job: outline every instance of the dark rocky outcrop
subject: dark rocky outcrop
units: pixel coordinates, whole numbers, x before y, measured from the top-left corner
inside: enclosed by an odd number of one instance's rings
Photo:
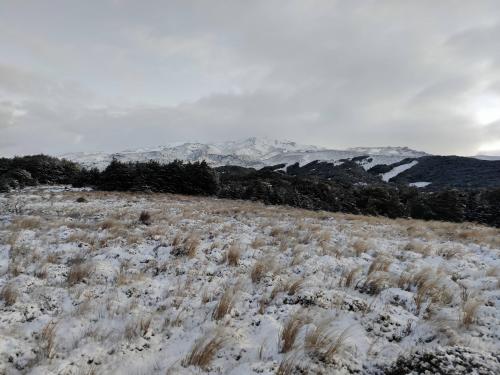
[[[467,375],[471,374],[482,375],[495,375],[500,373],[500,355],[492,353],[474,351],[468,348],[462,347],[449,347],[423,351],[418,350],[408,354],[401,356],[392,364],[386,368],[382,369],[376,374],[395,375],[412,375],[425,374],[448,375]]]

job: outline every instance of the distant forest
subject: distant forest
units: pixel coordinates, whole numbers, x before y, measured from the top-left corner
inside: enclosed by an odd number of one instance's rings
[[[335,178],[325,178],[308,174],[289,173],[268,168],[259,170],[232,166],[211,168],[205,162],[185,163],[178,160],[164,165],[154,161],[130,163],[124,163],[114,160],[102,171],[84,168],[73,162],[44,155],[35,155],[12,158],[0,158],[0,192],[41,184],[67,184],[76,187],[90,187],[96,190],[158,192],[211,196],[259,201],[269,204],[286,205],[308,209],[371,215],[380,215],[392,218],[405,217],[428,220],[438,220],[458,222],[469,221],[500,227],[500,187],[480,189],[456,189],[444,188],[438,191],[423,191],[405,184],[386,183],[378,180],[365,183],[353,182],[352,171],[345,168],[350,174],[344,179],[342,172]]]

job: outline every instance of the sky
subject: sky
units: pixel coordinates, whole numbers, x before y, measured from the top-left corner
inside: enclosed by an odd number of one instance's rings
[[[253,136],[292,140],[300,143],[335,148],[362,146],[405,146],[437,154],[473,155],[480,154],[500,155],[500,1],[496,0],[279,0],[163,0],[0,0],[0,156],[38,153],[57,154],[80,151],[114,151],[142,147],[151,147],[173,142],[206,142],[232,140]]]

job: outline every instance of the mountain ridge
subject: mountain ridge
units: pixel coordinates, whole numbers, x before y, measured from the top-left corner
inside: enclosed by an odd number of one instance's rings
[[[304,145],[291,141],[265,138],[249,137],[241,140],[209,143],[194,142],[178,143],[172,143],[152,148],[141,148],[134,150],[126,150],[114,153],[98,152],[88,153],[82,152],[62,154],[58,156],[78,163],[89,168],[103,169],[114,159],[125,162],[156,160],[163,163],[170,162],[176,159],[193,162],[205,160],[210,166],[215,167],[230,165],[258,168],[279,164],[291,165],[297,163],[304,165],[316,160],[327,162],[337,163],[345,159],[350,159],[364,156],[368,157],[359,160],[359,164],[366,169],[378,164],[392,164],[410,157],[414,158],[429,155],[425,152],[413,150],[407,147],[356,147],[343,150],[333,149],[311,145]]]

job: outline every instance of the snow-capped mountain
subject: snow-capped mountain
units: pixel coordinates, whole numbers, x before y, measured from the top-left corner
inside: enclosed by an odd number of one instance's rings
[[[428,154],[403,147],[354,148],[346,150],[337,150],[308,145],[302,145],[294,142],[252,137],[243,140],[212,143],[185,143],[169,144],[155,148],[145,149],[129,150],[116,153],[72,153],[59,156],[80,163],[87,167],[105,168],[113,158],[124,162],[133,161],[143,161],[154,160],[165,163],[176,159],[191,162],[206,160],[209,165],[213,166],[234,165],[258,168],[271,165],[282,164],[290,165],[296,163],[303,165],[316,160],[332,162],[364,156],[368,156],[357,161],[367,169],[377,164],[392,164],[407,158],[413,158],[427,155]]]

